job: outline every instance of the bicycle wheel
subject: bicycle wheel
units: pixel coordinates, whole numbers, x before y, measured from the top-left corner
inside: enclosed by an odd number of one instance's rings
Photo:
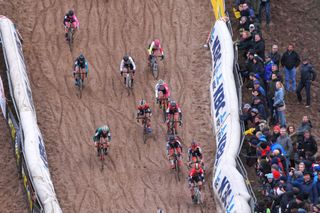
[[[126,86],[127,88],[131,88],[131,78],[130,74],[126,74]]]
[[[99,151],[99,155],[101,163],[101,170],[105,169],[104,168],[104,162],[105,154],[103,146],[101,146]]]
[[[175,155],[175,167],[177,179],[180,183],[180,169],[177,157],[177,155]]]
[[[152,66],[152,73],[155,79],[158,79],[159,72],[159,68],[157,63],[155,60]]]
[[[147,130],[146,124],[144,127],[143,134],[143,141],[145,145],[147,140],[147,133],[148,135]]]
[[[78,84],[79,96],[80,100],[82,96],[83,85],[83,81],[80,77],[78,80]]]
[[[163,116],[163,121],[166,122],[167,116],[166,112],[167,106],[166,101],[164,100],[162,100],[162,104]]]
[[[67,37],[70,50],[72,53],[73,43],[73,29],[71,26],[68,31],[68,36]]]

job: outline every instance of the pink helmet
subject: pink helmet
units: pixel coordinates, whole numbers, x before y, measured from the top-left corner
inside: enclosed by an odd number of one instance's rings
[[[159,47],[160,45],[160,40],[159,39],[155,39],[154,42],[156,47]]]

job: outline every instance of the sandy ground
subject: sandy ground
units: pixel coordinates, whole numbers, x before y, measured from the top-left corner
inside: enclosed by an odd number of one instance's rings
[[[209,83],[210,79],[210,53],[202,48],[213,22],[213,17],[210,1],[186,0],[152,0],[148,1],[138,0],[101,0],[79,1],[45,0],[41,1],[29,0],[18,1],[14,0],[9,2],[0,1],[4,9],[2,13],[15,21],[24,39],[24,51],[29,73],[39,124],[44,137],[52,177],[63,212],[155,212],[158,206],[169,212],[215,212],[215,205],[209,188],[212,170],[209,169],[205,191],[205,203],[203,208],[192,206],[186,180],[187,170],[184,166],[182,182],[178,182],[168,167],[168,163],[165,157],[165,127],[161,120],[161,112],[154,104],[154,94],[153,89],[156,82],[148,71],[146,61],[146,47],[153,38],[161,38],[166,56],[165,61],[160,63],[160,77],[168,82],[172,91],[172,96],[180,103],[184,116],[184,125],[181,132],[185,153],[192,137],[202,144],[205,154],[206,163],[209,168],[213,161],[215,144],[210,123]],[[104,171],[100,171],[97,158],[91,140],[95,128],[107,122],[111,128],[113,138],[110,153],[107,159]],[[152,122],[154,134],[145,145],[142,141],[142,127],[134,120],[135,106],[139,98],[146,98],[154,111]],[[89,78],[81,99],[77,98],[71,72],[73,61],[82,51],[89,61]],[[137,64],[137,71],[133,94],[128,94],[122,83],[122,79],[118,72],[121,57],[126,52],[133,56]],[[80,29],[75,40],[75,47],[72,54],[64,40],[62,17],[69,8],[74,8],[80,21]],[[184,154],[184,162],[188,158]]]

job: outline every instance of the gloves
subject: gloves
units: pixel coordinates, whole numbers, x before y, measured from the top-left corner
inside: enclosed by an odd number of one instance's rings
[[[161,60],[164,60],[164,55],[162,55],[161,58]]]

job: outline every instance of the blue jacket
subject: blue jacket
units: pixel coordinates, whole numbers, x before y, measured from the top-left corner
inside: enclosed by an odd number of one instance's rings
[[[273,143],[275,144],[272,144],[270,148],[271,149],[271,153],[272,152],[277,149],[281,151],[281,152],[285,157],[286,153],[286,152],[282,146],[278,143]]]
[[[284,89],[282,88],[280,88],[276,90],[274,98],[274,102],[273,106],[275,106],[275,107],[282,103],[284,103]]]
[[[269,62],[266,62],[264,67],[265,69],[264,77],[265,81],[269,81],[271,80],[272,70],[272,65],[274,65],[274,63],[271,59]]]

